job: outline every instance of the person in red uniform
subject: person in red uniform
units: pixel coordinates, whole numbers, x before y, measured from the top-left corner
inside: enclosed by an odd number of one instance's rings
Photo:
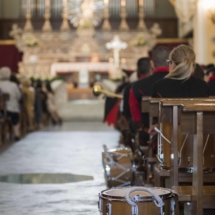
[[[129,94],[131,87],[133,83],[130,83],[125,89],[123,95],[122,116],[123,115],[127,124],[127,128],[124,132],[124,137],[127,143],[126,145],[131,145],[131,137],[134,132],[134,129],[133,124],[131,118],[131,113],[129,105]],[[144,58],[140,58],[137,62],[137,73],[138,79],[140,79],[148,76],[150,72],[150,59],[147,57],[142,57]]]
[[[168,73],[169,72],[169,68],[167,67],[166,60],[168,59],[170,51],[167,47],[163,46],[158,46],[160,47],[155,48],[152,54],[151,66],[153,69],[153,74],[138,81],[133,84],[130,90],[129,99],[129,104],[133,122],[134,122],[136,126],[136,130],[142,130],[139,135],[140,135],[140,141],[141,145],[147,145],[148,139],[149,141],[149,136],[147,132],[145,131],[148,129],[149,125],[149,115],[146,113],[141,113],[141,101],[143,96],[152,96],[152,94],[153,84],[159,80],[163,79]]]

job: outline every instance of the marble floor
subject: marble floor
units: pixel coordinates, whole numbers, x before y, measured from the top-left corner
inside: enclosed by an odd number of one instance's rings
[[[105,144],[111,148],[116,147],[118,143],[119,133],[99,122],[76,122],[71,123],[66,123],[61,127],[51,127],[47,128],[42,131],[34,132],[28,135],[23,139],[16,143],[6,150],[0,155],[0,175],[29,174],[53,174],[58,173],[80,175],[87,176],[89,180],[76,182],[56,184],[20,184],[0,182],[0,215],[82,215],[94,215],[99,214],[97,206],[98,197],[98,193],[106,188],[103,175],[101,159],[102,145]]]

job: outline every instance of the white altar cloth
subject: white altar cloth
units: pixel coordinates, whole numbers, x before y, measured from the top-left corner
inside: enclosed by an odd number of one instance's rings
[[[78,72],[82,70],[92,71],[99,72],[107,72],[112,73],[115,71],[115,67],[112,63],[106,62],[82,62],[80,63],[72,62],[70,63],[52,63],[50,71],[52,76],[54,76],[58,73],[71,72]]]

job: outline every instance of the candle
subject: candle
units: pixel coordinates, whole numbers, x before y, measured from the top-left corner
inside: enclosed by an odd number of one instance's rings
[[[126,6],[126,1],[125,0],[121,0],[121,6],[124,7]]]
[[[109,0],[104,0],[104,4],[107,6],[109,2]]]
[[[45,2],[45,6],[48,7],[50,7],[50,0],[46,0]]]
[[[67,5],[67,0],[63,0],[63,6],[66,7]]]
[[[139,6],[142,7],[143,5],[143,0],[139,0]]]
[[[126,63],[126,59],[125,58],[121,58],[121,63],[124,64]]]

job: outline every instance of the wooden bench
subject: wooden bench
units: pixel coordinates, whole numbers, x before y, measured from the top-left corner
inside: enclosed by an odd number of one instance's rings
[[[215,208],[215,202],[214,204],[215,194],[215,186],[203,187],[203,145],[203,134],[215,134],[215,122],[214,118],[215,114],[215,103],[210,103],[206,100],[202,100],[200,101],[196,100],[191,102],[189,101],[183,101],[182,109],[178,102],[173,103],[171,116],[172,114],[172,127],[171,150],[171,154],[175,157],[171,159],[170,176],[172,185],[174,190],[178,193],[179,197],[179,201],[185,202],[184,209],[186,214],[203,214],[203,206],[207,208]],[[194,135],[194,145],[198,147],[193,147],[193,167],[192,182],[192,186],[178,186],[179,179],[178,162],[178,138],[175,138],[181,133]],[[214,173],[212,182],[215,181]],[[171,105],[169,100],[166,104]],[[208,174],[204,176],[208,178]],[[165,106],[165,101],[163,101],[163,102]]]
[[[175,112],[173,116],[173,109],[177,109],[183,102],[192,103],[198,101],[210,102],[214,100],[206,99],[152,99],[151,103],[153,103],[155,112],[155,116],[161,115],[159,117],[160,123],[165,124],[167,128],[166,131],[167,132],[163,131],[165,136],[173,142],[173,141],[177,142],[176,134],[173,129],[172,137],[170,136],[171,132],[171,126],[175,114],[176,115],[177,115],[177,111]],[[162,164],[159,164],[155,166],[154,171],[155,181],[154,179],[155,185],[156,186],[163,186],[171,188],[173,184],[173,182],[168,179],[175,180],[171,177],[171,169],[167,170],[165,168],[161,168]],[[176,176],[177,180],[181,183],[185,183],[189,182],[189,184],[192,180],[192,174],[190,174],[186,172],[178,172],[178,169],[174,171],[177,171],[178,175]],[[159,138],[159,141],[162,141],[162,145],[167,148],[166,155],[166,156],[169,155],[168,159],[167,157],[164,158],[169,167],[171,166],[170,164],[170,155],[172,154],[176,154],[170,152],[170,144],[168,142],[161,138]],[[208,174],[210,175],[205,175],[204,180],[205,183],[209,182],[213,182],[215,174]],[[160,104],[160,113],[158,113],[159,109],[159,102]],[[177,127],[176,131],[175,132],[178,132],[179,127]],[[179,126],[177,125],[179,124],[175,125],[174,126]],[[172,147],[174,145],[172,144],[171,144]],[[160,129],[162,130],[162,128],[158,128]],[[175,161],[177,160],[179,159],[175,159]]]
[[[181,121],[181,132],[186,133],[194,134],[194,143],[196,147],[193,147],[193,170],[192,187],[183,187],[175,185],[174,184],[173,189],[178,192],[179,197],[179,201],[184,201],[185,197],[191,199],[192,205],[191,209],[186,211],[186,213],[194,214],[203,215],[203,208],[215,208],[215,186],[208,187],[203,185],[203,134],[215,134],[215,119],[214,121],[215,113],[215,102],[211,103],[206,103],[200,102],[202,103],[190,104],[183,104],[183,108],[180,113]],[[174,168],[178,168],[176,162],[174,162]]]
[[[145,154],[146,159],[147,175],[147,183],[152,183],[153,173],[154,164],[158,163],[157,162],[157,160],[153,153],[152,148],[153,140],[154,139],[150,138],[149,143],[149,147],[147,147]],[[150,105],[150,103],[151,97],[142,97],[141,112],[141,113],[145,113],[149,115],[149,128],[153,123],[153,114],[149,114],[152,113],[154,112],[150,110],[153,109]]]

